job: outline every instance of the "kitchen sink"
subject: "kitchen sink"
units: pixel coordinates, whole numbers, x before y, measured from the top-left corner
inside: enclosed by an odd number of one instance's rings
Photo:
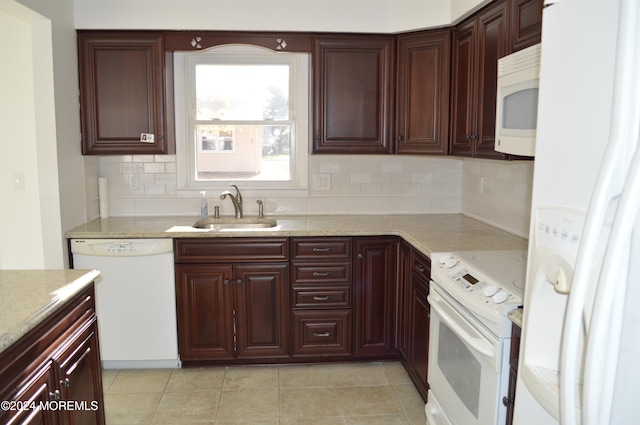
[[[268,218],[208,218],[198,220],[192,227],[199,229],[216,230],[221,231],[237,229],[238,230],[247,230],[270,229],[277,227],[277,220]]]

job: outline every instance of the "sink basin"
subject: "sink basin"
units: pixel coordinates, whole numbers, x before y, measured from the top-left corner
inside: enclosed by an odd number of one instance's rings
[[[240,230],[265,229],[275,228],[278,222],[274,219],[264,218],[213,218],[209,217],[209,218],[199,220],[192,226],[197,229],[218,230],[220,231],[236,229]]]

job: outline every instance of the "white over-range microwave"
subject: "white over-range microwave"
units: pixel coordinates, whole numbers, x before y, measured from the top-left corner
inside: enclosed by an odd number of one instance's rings
[[[540,43],[499,59],[498,64],[496,125],[495,151],[522,156],[534,156],[535,148],[538,100],[540,58]]]

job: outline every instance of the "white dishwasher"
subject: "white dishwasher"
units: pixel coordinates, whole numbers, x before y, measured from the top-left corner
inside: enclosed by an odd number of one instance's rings
[[[101,271],[102,279],[96,283],[96,310],[98,318],[99,341],[102,364],[105,369],[140,368],[169,368],[180,367],[178,352],[173,244],[172,239],[71,239],[71,247],[74,269],[95,269]]]

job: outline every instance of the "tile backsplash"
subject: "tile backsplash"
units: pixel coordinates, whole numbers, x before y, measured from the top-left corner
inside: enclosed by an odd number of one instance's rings
[[[522,236],[527,235],[533,164],[529,161],[514,163],[443,157],[421,157],[393,155],[309,155],[309,188],[307,196],[291,196],[247,191],[245,195],[245,213],[249,215],[257,213],[256,199],[263,199],[266,215],[305,214],[313,215],[336,214],[409,214],[464,213]],[[100,157],[97,163],[93,158],[85,160],[85,174],[87,179],[88,219],[98,218],[97,177],[107,177],[109,181],[109,212],[111,217],[154,216],[195,216],[199,214],[199,191],[177,190],[177,167],[175,155],[125,155]],[[210,196],[210,209],[219,204],[222,215],[233,215],[232,203],[221,203],[216,193]],[[479,189],[480,176],[483,182],[482,194]],[[329,186],[318,185],[318,181],[328,182]]]

